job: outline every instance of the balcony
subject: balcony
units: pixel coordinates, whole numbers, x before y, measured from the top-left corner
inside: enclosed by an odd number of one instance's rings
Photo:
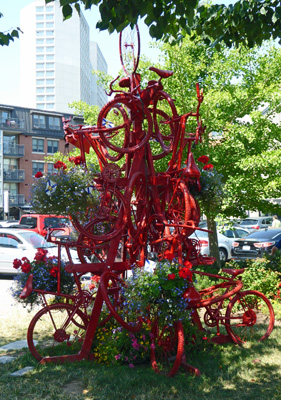
[[[12,145],[4,144],[3,149],[3,154],[4,156],[13,157],[23,157],[24,155],[24,145]]]
[[[19,130],[23,130],[24,128],[24,120],[22,120],[18,118],[14,118],[12,117],[8,118],[0,117],[0,129],[7,130],[12,130],[10,131]]]
[[[16,207],[14,206],[20,207],[25,205],[25,196],[23,194],[19,194],[15,195],[9,194],[9,206],[12,207]]]
[[[25,178],[25,170],[13,169],[15,170],[7,169],[6,171],[6,168],[3,172],[3,178],[4,182],[24,182]]]

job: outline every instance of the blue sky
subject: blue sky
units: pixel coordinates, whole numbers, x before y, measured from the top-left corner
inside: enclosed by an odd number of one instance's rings
[[[0,104],[19,105],[19,68],[20,40],[15,39],[9,46],[0,46]],[[116,77],[121,67],[119,55],[119,49],[118,34],[114,33],[110,35],[107,31],[100,32],[94,28],[99,18],[98,7],[92,7],[92,10],[83,11],[84,14],[90,27],[90,39],[97,42],[108,64],[108,71],[112,76]],[[20,26],[20,10],[34,0],[0,0],[0,11],[4,16],[0,20],[0,31],[5,31]],[[157,54],[154,49],[151,49],[149,44],[152,40],[149,35],[148,28],[141,22],[139,26],[141,38],[141,54],[144,54],[153,61],[157,61]]]

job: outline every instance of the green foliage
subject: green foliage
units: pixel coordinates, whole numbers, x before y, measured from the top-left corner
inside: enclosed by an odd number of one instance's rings
[[[264,294],[270,299],[274,299],[276,296],[280,281],[281,281],[281,274],[280,267],[276,271],[273,264],[269,258],[257,258],[255,259],[247,260],[242,264],[233,260],[229,262],[226,266],[230,268],[238,269],[245,266],[245,270],[242,276],[243,290],[251,289],[259,291]]]
[[[170,261],[165,259],[156,263],[153,273],[140,268],[134,268],[132,277],[127,280],[127,285],[123,290],[124,306],[129,315],[136,316],[141,316],[150,320],[156,319],[162,324],[172,325],[173,321],[182,320],[187,313],[186,308],[189,297],[185,298],[187,290],[191,285],[191,274],[188,267],[180,266],[176,260]]]

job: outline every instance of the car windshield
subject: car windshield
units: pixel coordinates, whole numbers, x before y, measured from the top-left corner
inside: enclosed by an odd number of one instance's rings
[[[248,220],[243,220],[240,224],[240,226],[251,225],[256,225],[258,224],[258,220],[256,219],[246,219]]]
[[[35,248],[47,248],[56,247],[55,243],[47,242],[44,237],[34,232],[30,231],[27,232],[21,232],[21,235],[23,239],[24,239]]]
[[[46,217],[44,221],[44,223],[45,227],[49,227],[54,228],[62,227],[66,226],[70,224],[70,220],[68,218],[50,217]]]

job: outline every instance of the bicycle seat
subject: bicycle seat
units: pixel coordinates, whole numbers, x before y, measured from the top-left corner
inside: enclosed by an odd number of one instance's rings
[[[123,88],[130,87],[130,77],[124,77],[122,78],[121,78],[119,82],[119,86]]]
[[[161,70],[157,68],[153,67],[149,67],[149,71],[150,70],[156,73],[162,78],[167,78],[173,75],[173,71],[165,70]]]
[[[233,276],[234,277],[235,277],[242,274],[243,273],[245,269],[222,269],[222,271]]]

